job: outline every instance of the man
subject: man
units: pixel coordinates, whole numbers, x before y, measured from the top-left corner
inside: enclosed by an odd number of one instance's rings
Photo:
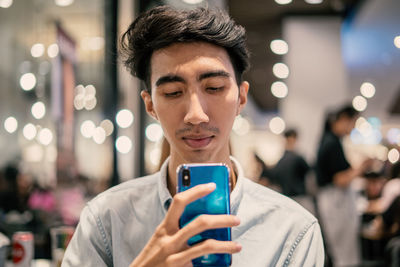
[[[158,173],[121,184],[101,194],[89,203],[83,212],[75,234],[66,252],[63,266],[131,266],[137,267],[174,266],[191,266],[191,260],[200,256],[215,253],[233,253],[233,266],[321,266],[323,259],[322,241],[319,226],[316,219],[291,201],[258,185],[243,177],[243,172],[238,162],[230,157],[229,138],[235,116],[239,114],[246,103],[249,84],[240,79],[248,64],[248,54],[245,44],[245,33],[243,28],[237,25],[224,13],[201,9],[189,11],[177,11],[167,7],[157,7],[139,16],[131,25],[123,37],[124,50],[127,55],[126,64],[132,73],[145,82],[147,90],[141,92],[148,114],[160,122],[170,146],[170,156],[165,162]],[[187,204],[212,192],[215,188],[214,184],[201,185],[182,193],[176,193],[176,169],[181,163],[223,162],[229,166],[231,175],[230,180],[233,190],[231,194],[231,205],[232,215],[201,215],[180,230],[178,224],[179,218]],[[210,240],[189,247],[186,240],[206,229],[232,227],[233,241],[226,242]]]
[[[331,258],[334,267],[342,267],[359,266],[360,262],[359,239],[359,216],[356,207],[356,196],[350,186],[351,182],[367,170],[371,164],[371,159],[366,159],[358,168],[353,168],[348,161],[345,155],[341,140],[344,137],[350,134],[355,125],[356,121],[359,117],[359,112],[350,105],[346,105],[333,113],[328,115],[325,122],[324,129],[318,150],[316,166],[317,182],[320,188],[317,199],[319,216],[322,223],[327,250]]]
[[[295,152],[295,149],[297,141],[297,131],[293,129],[289,129],[284,132],[285,142],[285,151],[282,157],[275,166],[272,171],[273,175],[273,181],[279,185],[282,193],[283,194],[290,197],[305,196],[306,194],[305,177],[309,169],[309,167],[307,163],[302,156]]]

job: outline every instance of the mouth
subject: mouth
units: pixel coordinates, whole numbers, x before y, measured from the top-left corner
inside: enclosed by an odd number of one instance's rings
[[[200,149],[206,147],[212,140],[215,136],[213,135],[209,136],[186,136],[182,137],[182,138],[186,145],[187,145],[192,148],[196,149]]]

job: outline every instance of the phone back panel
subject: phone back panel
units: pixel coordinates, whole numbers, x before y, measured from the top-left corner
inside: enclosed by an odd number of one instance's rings
[[[216,189],[210,194],[187,205],[179,221],[180,227],[183,227],[201,214],[230,214],[230,199],[229,176],[228,168],[223,164],[185,164],[178,168],[178,192],[181,192],[200,184],[214,182],[216,185]],[[208,239],[214,239],[222,241],[231,241],[231,228],[222,228],[220,229],[207,230],[189,239],[187,244],[192,245]],[[209,254],[192,260],[193,266],[230,266],[231,262],[231,254]],[[189,186],[184,186],[182,182],[182,173],[184,169],[190,170],[190,178],[191,182]]]

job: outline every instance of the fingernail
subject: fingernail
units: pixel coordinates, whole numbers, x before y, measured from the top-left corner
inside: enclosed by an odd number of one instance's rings
[[[240,224],[240,220],[239,217],[235,216],[234,218],[234,222],[238,225]]]
[[[238,243],[236,243],[236,249],[240,251],[242,249],[242,245]]]
[[[211,189],[215,189],[216,188],[216,184],[213,182],[210,183],[209,184],[208,182],[207,187]]]

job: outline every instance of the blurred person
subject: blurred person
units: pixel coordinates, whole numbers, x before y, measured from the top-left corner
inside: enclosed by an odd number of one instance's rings
[[[310,168],[308,164],[300,154],[295,151],[297,142],[298,134],[295,129],[289,129],[284,132],[285,144],[285,150],[283,155],[277,163],[272,170],[273,179],[274,183],[278,184],[281,190],[281,193],[289,197],[304,196],[306,195],[306,185],[305,183],[306,175]]]
[[[126,58],[125,63],[131,72],[145,82],[146,88],[141,93],[147,113],[160,122],[170,147],[169,155],[158,173],[123,183],[104,192],[88,203],[81,215],[79,224],[65,254],[62,266],[133,266],[138,267],[177,266],[191,266],[191,259],[212,253],[233,253],[233,266],[323,266],[324,255],[319,224],[314,217],[293,201],[245,178],[240,164],[230,155],[229,138],[234,120],[246,104],[249,84],[242,80],[242,74],[248,66],[248,53],[245,43],[245,30],[223,12],[199,8],[192,10],[177,10],[164,6],[152,9],[138,16],[123,35],[122,40]],[[179,218],[187,204],[212,192],[216,188],[214,183],[201,185],[181,193],[176,193],[176,169],[181,163],[196,163],[224,162],[230,169],[232,215],[201,215],[183,228],[179,228]],[[187,240],[207,229],[232,227],[232,241],[219,241],[211,239],[189,247]]]
[[[31,191],[33,183],[32,178],[29,174],[21,172],[19,170],[16,166],[12,165],[5,166],[4,173],[5,189],[0,194],[0,209],[5,213],[12,211],[16,211],[21,213],[28,210],[28,201]]]
[[[387,210],[396,197],[400,196],[400,161],[392,165],[389,180],[384,184],[379,197],[375,199],[370,201],[367,210],[370,214],[371,213],[379,214]]]
[[[359,116],[359,112],[349,105],[341,108],[335,112],[328,115],[325,122],[324,131],[318,149],[316,167],[317,182],[319,187],[319,192],[317,197],[318,211],[326,245],[326,249],[335,267],[340,266],[358,266],[360,263],[360,256],[359,231],[360,219],[356,207],[356,198],[355,194],[350,187],[351,182],[367,170],[371,164],[370,159],[365,160],[358,168],[353,168],[348,162],[344,152],[341,140],[344,136],[349,135],[354,126],[356,121]]]

